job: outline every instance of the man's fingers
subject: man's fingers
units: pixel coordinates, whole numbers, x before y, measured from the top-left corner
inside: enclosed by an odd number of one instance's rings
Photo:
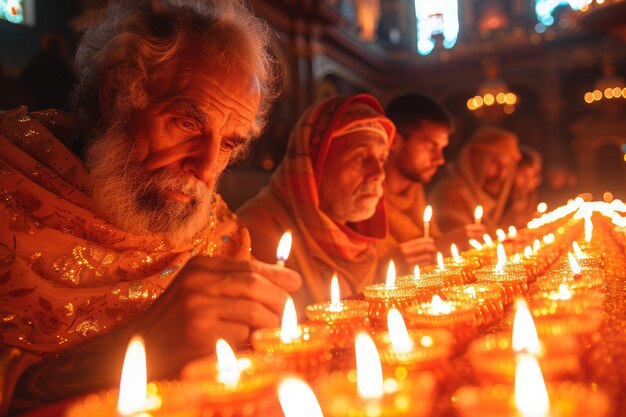
[[[288,292],[293,292],[300,288],[301,282],[300,276],[297,272],[276,264],[269,264],[256,260],[236,260],[219,258],[199,257],[195,257],[185,266],[191,270],[203,271],[216,273],[223,272],[243,272],[258,273],[265,277]]]
[[[280,323],[279,315],[274,313],[261,304],[257,302],[241,299],[233,299],[231,300],[225,300],[219,313],[219,317],[223,320],[247,325],[254,329],[270,327],[279,327]]]

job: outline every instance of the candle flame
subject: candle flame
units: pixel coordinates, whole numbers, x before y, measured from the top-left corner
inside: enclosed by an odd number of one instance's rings
[[[496,230],[496,236],[498,241],[501,242],[505,240],[507,236],[506,237],[506,233],[500,228]]]
[[[517,231],[516,227],[511,225],[508,229],[508,233],[510,237],[516,237],[517,235]]]
[[[389,263],[387,273],[385,286],[388,288],[392,288],[395,286],[396,276],[395,263],[391,260]]]
[[[525,352],[534,355],[539,354],[541,349],[535,325],[531,314],[525,301],[521,298],[516,301],[516,311],[513,324],[512,337],[512,345],[514,352],[519,353]]]
[[[572,244],[573,248],[576,258],[581,259],[585,257],[585,256],[582,250],[579,245],[575,240]]]
[[[529,258],[532,257],[532,248],[530,246],[526,246],[524,249],[524,256],[525,258]]]
[[[278,261],[284,263],[286,262],[289,256],[291,250],[292,242],[292,236],[289,231],[284,233],[280,240],[277,248],[277,252],[276,256]]]
[[[280,334],[280,338],[283,343],[289,343],[301,336],[300,335],[300,331],[297,324],[297,316],[295,306],[293,301],[290,296],[285,303],[283,312],[281,329]]]
[[[584,226],[585,240],[587,243],[591,242],[593,231],[593,224],[591,218],[592,217],[585,217]]]
[[[572,294],[570,290],[568,288],[566,284],[562,283],[559,285],[559,289],[557,293],[553,294],[550,298],[550,299],[555,300],[569,300],[572,298]]]
[[[146,356],[143,339],[139,336],[134,336],[129,343],[124,360],[121,376],[120,387],[117,407],[118,411],[121,415],[128,415],[146,410],[148,401],[147,388],[147,375]]]
[[[550,233],[545,235],[544,235],[542,239],[544,243],[549,244],[554,242],[555,238],[554,234]]]
[[[413,269],[413,279],[415,280],[419,280],[421,275],[420,270],[420,269],[419,265],[416,264]]]
[[[436,256],[437,260],[438,269],[442,271],[445,270],[445,266],[442,253],[438,251]]]
[[[324,417],[318,401],[314,393],[307,383],[297,378],[290,377],[284,380],[279,386],[278,393],[279,401],[285,417],[298,417],[302,416],[313,417]]]
[[[503,244],[499,243],[498,243],[496,251],[499,262],[506,263],[507,259],[506,253]]]
[[[357,377],[357,387],[359,395],[364,398],[381,398],[383,394],[383,385],[382,368],[379,354],[371,337],[365,333],[360,333],[356,336],[355,343],[356,369]]]
[[[539,202],[537,206],[537,212],[541,214],[545,213],[547,210],[547,204],[544,202]]]
[[[230,345],[224,339],[219,339],[216,343],[217,366],[218,370],[218,375],[217,377],[218,381],[232,387],[236,386],[239,379],[240,374],[236,357]]]
[[[547,417],[550,408],[547,390],[542,373],[536,358],[530,355],[521,355],[518,360],[516,368],[515,383],[515,404],[520,413],[524,417]]]
[[[455,243],[451,244],[451,252],[452,256],[456,263],[460,263],[462,262],[462,258],[460,257],[458,249],[456,245]]]
[[[413,344],[410,338],[404,321],[400,312],[395,308],[390,308],[387,319],[389,336],[392,346],[394,352],[399,353],[407,353],[411,351]]]
[[[469,295],[470,298],[477,298],[477,295],[476,290],[474,286],[471,286],[463,290],[464,293]]]
[[[483,246],[481,243],[474,239],[470,239],[469,242],[469,243],[473,248],[478,250],[482,249],[482,245]]]
[[[515,253],[513,257],[513,262],[517,264],[521,262],[521,257],[519,253]]]
[[[433,210],[431,205],[427,205],[424,211],[423,216],[423,221],[424,223],[428,223],[431,221],[432,217]]]
[[[480,223],[482,219],[483,215],[483,208],[481,205],[477,205],[475,208],[474,213],[474,218],[476,223]]]
[[[540,240],[536,239],[533,242],[533,249],[535,252],[539,250],[541,246]]]
[[[341,307],[341,303],[339,286],[338,281],[337,275],[335,272],[331,280],[331,306],[337,307]]]
[[[491,246],[493,245],[493,241],[490,235],[485,233],[484,235],[483,233],[483,239],[485,243],[487,246]]]
[[[434,314],[450,314],[452,311],[452,307],[450,303],[442,300],[439,295],[434,294],[431,300],[431,309]]]
[[[568,257],[572,273],[575,275],[577,275],[581,273],[581,268],[580,266],[574,257],[571,252],[568,252]]]

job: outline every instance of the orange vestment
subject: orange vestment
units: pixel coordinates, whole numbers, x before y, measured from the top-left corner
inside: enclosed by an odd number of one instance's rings
[[[340,225],[319,209],[318,188],[326,157],[332,138],[360,123],[367,122],[378,122],[382,124],[392,139],[395,127],[384,115],[380,104],[372,97],[364,94],[352,97],[333,97],[309,107],[301,117],[291,133],[285,157],[273,175],[268,186],[261,190],[258,195],[242,206],[237,212],[250,231],[252,239],[252,254],[264,262],[275,262],[277,244],[282,234],[289,229],[293,234],[293,247],[286,266],[300,273],[303,280],[302,288],[293,296],[297,306],[301,310],[309,303],[330,299],[330,281],[334,271],[338,274],[342,297],[358,294],[363,286],[374,281],[377,262],[374,242],[385,236],[386,228],[384,201],[380,201],[375,213],[370,219],[351,225]]]
[[[424,236],[423,217],[424,211],[427,205],[425,196],[424,187],[421,183],[413,183],[402,194],[393,194],[385,190],[385,196],[388,222],[389,228],[388,233],[385,239],[377,242],[376,247],[381,261],[385,266],[392,258],[396,264],[396,271],[400,274],[407,274],[412,273],[413,265],[405,265],[399,252],[399,244]],[[431,218],[429,237],[436,237],[440,236],[440,232],[437,226],[435,218]]]
[[[457,159],[452,165],[448,167],[443,178],[435,186],[430,197],[437,215],[437,220],[440,230],[446,232],[474,221],[474,210],[477,205],[482,205],[484,212],[482,222],[493,233],[498,227],[509,226],[501,223],[514,179],[516,171],[514,165],[510,170],[499,195],[495,197],[488,195],[483,189],[485,161],[489,154],[506,155],[515,161],[519,161],[520,155],[517,136],[506,130],[493,127],[483,127],[476,131],[461,150]]]
[[[1,348],[0,370],[3,374],[3,406],[6,407],[14,381],[26,367],[46,356],[55,354],[119,326],[135,317],[151,305],[170,285],[181,268],[195,255],[219,256],[249,258],[249,235],[218,196],[206,229],[185,246],[170,248],[159,235],[141,236],[128,234],[109,223],[95,212],[87,192],[88,174],[80,160],[61,142],[77,134],[74,117],[66,112],[50,111],[29,113],[25,106],[0,115],[0,291],[2,301],[0,326]]]

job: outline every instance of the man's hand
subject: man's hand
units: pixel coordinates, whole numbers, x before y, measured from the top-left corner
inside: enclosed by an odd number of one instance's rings
[[[435,262],[436,249],[434,239],[422,237],[415,239],[403,243],[398,246],[405,262],[409,265],[418,265],[421,267],[434,264]]]
[[[451,231],[441,236],[436,239],[436,247],[446,255],[450,255],[450,248],[451,244],[455,243],[460,251],[466,250],[470,248],[468,243],[470,239],[475,239],[482,243],[483,239],[483,234],[488,233],[487,228],[482,224],[466,224]]]
[[[152,370],[152,377],[162,377],[172,374],[188,361],[214,351],[216,340],[224,338],[233,348],[246,342],[252,331],[264,327],[279,327],[284,304],[290,293],[298,289],[301,283],[299,275],[293,271],[280,266],[267,264],[254,260],[249,261],[200,257],[196,257],[189,262],[157,302],[140,317],[137,332],[144,336]]]

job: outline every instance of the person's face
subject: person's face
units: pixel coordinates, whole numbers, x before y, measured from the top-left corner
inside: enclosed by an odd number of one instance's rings
[[[376,207],[383,193],[384,165],[388,156],[389,146],[385,139],[380,134],[369,131],[359,131],[338,137],[332,141],[324,167],[319,189],[320,209],[328,215],[341,223],[350,222],[356,222],[368,219],[375,213]]]
[[[230,159],[251,137],[261,95],[256,79],[234,71],[228,72],[198,60],[180,59],[173,77],[148,86],[149,105],[144,109],[125,110],[113,109],[126,123],[113,122],[93,142],[88,152],[88,165],[92,180],[92,195],[97,208],[112,222],[128,232],[144,234],[163,232],[173,244],[182,243],[206,226],[216,181]]]
[[[506,180],[514,166],[514,159],[504,155],[489,154],[485,161],[484,171],[484,188],[487,193],[493,196],[497,196],[501,192]]]
[[[524,165],[518,168],[515,179],[515,185],[517,189],[529,193],[534,191],[540,186],[542,181],[541,174],[541,168],[539,164],[533,164],[531,165]]]
[[[169,170],[203,183],[210,189],[214,189],[217,179],[233,155],[248,142],[253,131],[253,122],[259,106],[260,94],[257,81],[235,71],[227,72],[223,69],[200,64],[195,60],[187,59],[182,61],[170,83],[164,91],[159,85],[151,86],[151,103],[147,108],[135,111],[131,119],[131,133],[135,139],[136,152],[141,166],[147,172],[155,173],[161,170]],[[185,204],[190,200],[181,190],[161,190],[165,197]]]
[[[408,137],[404,137],[397,135],[398,140],[397,144],[394,144],[395,162],[397,168],[403,175],[412,181],[423,183],[428,183],[437,171],[445,162],[443,154],[443,149],[448,145],[450,132],[449,128],[441,124],[435,123],[428,121],[423,121],[419,128],[411,131]]]

